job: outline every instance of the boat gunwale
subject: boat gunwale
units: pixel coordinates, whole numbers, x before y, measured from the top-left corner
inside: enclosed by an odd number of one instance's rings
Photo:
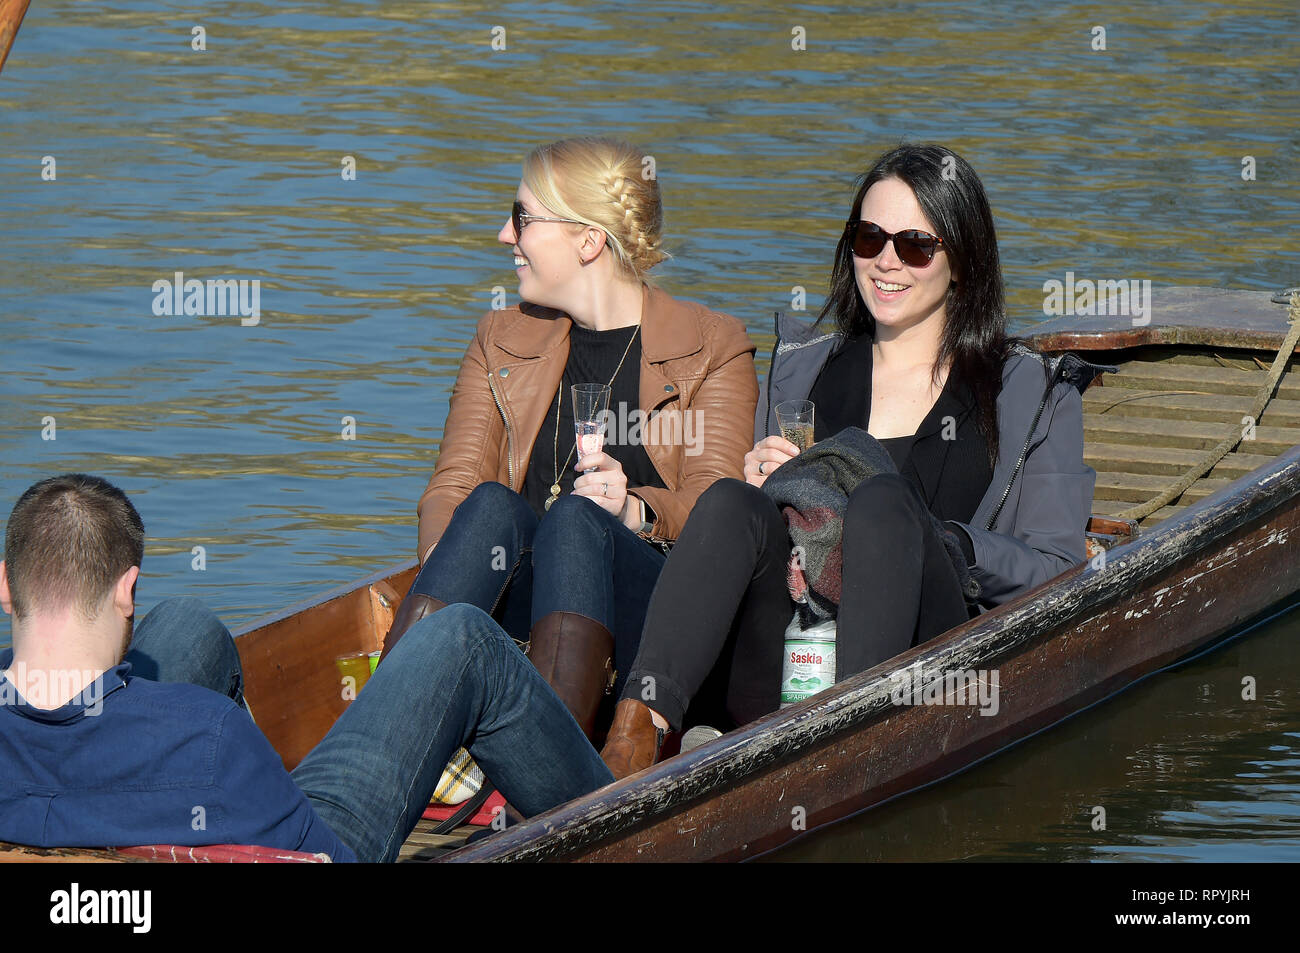
[[[687,753],[539,815],[483,841],[438,858],[438,862],[545,860],[593,847],[631,828],[663,807],[684,808],[713,792],[723,782],[734,786],[806,748],[813,747],[897,709],[890,699],[895,685],[914,670],[966,670],[983,667],[1125,593],[1132,592],[1186,558],[1204,552],[1209,545],[1286,504],[1300,494],[1300,444],[1136,538],[1106,551],[1106,569],[1092,571],[1084,561],[1018,598],[826,690],[798,705],[773,712]]]
[[[1220,333],[1215,330],[1171,324],[1134,328],[1119,339],[1117,333],[1111,330],[1047,331],[1034,335],[1034,342],[1045,351],[1108,351],[1160,346],[1216,349],[1230,349],[1251,352],[1277,350],[1285,340],[1285,331],[1263,330],[1238,330],[1231,333]]]
[[[284,609],[265,614],[248,621],[237,627],[232,633],[232,637],[236,639],[309,610],[317,609],[335,600],[349,596],[367,587],[387,581],[392,577],[413,568],[417,565],[417,560],[413,558],[405,562],[394,565],[292,604]]]
[[[1198,286],[1162,285],[1154,288],[1147,323],[1137,325],[1129,315],[1060,315],[1035,324],[1023,331],[1038,348],[1048,351],[1130,350],[1150,346],[1168,346],[1202,348],[1228,348],[1252,351],[1275,351],[1283,344],[1288,332],[1288,304],[1274,301],[1269,291]]]

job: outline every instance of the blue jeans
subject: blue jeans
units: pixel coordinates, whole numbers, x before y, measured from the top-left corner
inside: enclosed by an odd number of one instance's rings
[[[511,636],[523,642],[535,623],[552,612],[578,613],[602,624],[615,637],[616,697],[637,654],[650,596],[667,557],[590,499],[570,494],[560,496],[540,521],[523,497],[498,482],[481,483],[457,509],[446,530],[410,589],[448,604],[465,602],[493,614]]]
[[[464,745],[495,787],[525,816],[536,814],[613,782],[612,775],[562,702],[499,626],[482,610],[464,604],[450,606],[413,624],[330,731],[291,774],[321,818],[364,861],[392,861],[425,809],[449,757]]]
[[[414,624],[327,734],[291,774],[319,817],[365,862],[392,861],[420,817],[449,758],[457,748],[465,746],[495,786],[523,815],[535,814],[612,782],[613,778],[567,709],[500,627],[483,612],[469,605],[453,605]],[[167,600],[152,611],[140,625],[127,660],[140,661],[163,681],[189,681],[233,697],[242,687],[238,655],[227,629],[201,602],[190,598]]]
[[[163,683],[189,683],[205,687],[231,698],[242,708],[247,708],[242,691],[242,670],[238,653],[228,630],[218,617],[199,600],[192,597],[179,597],[166,600],[154,607],[134,629],[132,641],[123,660],[132,664],[132,675]]]

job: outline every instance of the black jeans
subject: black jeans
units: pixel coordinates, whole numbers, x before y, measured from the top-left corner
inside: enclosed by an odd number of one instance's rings
[[[675,729],[702,722],[728,730],[778,708],[785,630],[794,614],[785,577],[792,547],[781,512],[764,491],[736,479],[723,479],[701,495],[665,565],[650,601],[640,648],[622,697],[638,698],[665,717]],[[955,569],[917,491],[903,477],[884,473],[864,481],[851,496],[845,513],[842,546],[842,592],[837,625],[837,682],[865,670],[970,618]]]

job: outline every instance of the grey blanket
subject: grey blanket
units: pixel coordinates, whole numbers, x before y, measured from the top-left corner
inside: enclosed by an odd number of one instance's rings
[[[762,487],[783,511],[794,550],[787,576],[792,598],[800,604],[805,626],[813,622],[836,617],[841,595],[843,519],[850,495],[862,482],[880,473],[898,473],[889,453],[878,440],[860,428],[848,428],[829,438],[823,440],[776,469]],[[958,539],[926,508],[926,514],[947,549],[968,601],[978,595],[978,585],[973,581]]]

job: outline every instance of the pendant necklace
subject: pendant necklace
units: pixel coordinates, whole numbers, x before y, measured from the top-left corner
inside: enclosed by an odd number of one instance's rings
[[[561,492],[560,477],[561,470],[566,469],[576,447],[577,440],[575,432],[575,441],[563,465],[558,465],[558,434],[560,423],[561,395],[563,391],[563,373],[558,391],[557,389],[555,436],[553,447],[554,481],[550,489],[550,494],[544,503],[544,510],[548,510],[557,499]],[[613,374],[606,386],[611,388],[627,356],[640,328],[638,323]]]

